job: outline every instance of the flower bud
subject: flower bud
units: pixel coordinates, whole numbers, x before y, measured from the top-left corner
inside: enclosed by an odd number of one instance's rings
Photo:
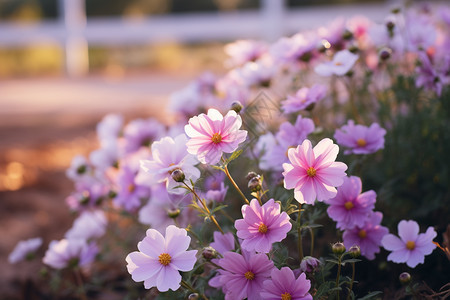
[[[346,250],[346,249],[343,243],[339,242],[332,245],[332,251],[333,253],[338,255],[343,254]]]
[[[179,216],[181,211],[179,210],[181,209],[176,209],[172,210],[168,210],[167,213],[168,217],[175,219],[176,218]]]
[[[214,248],[210,247],[204,247],[202,251],[202,255],[206,260],[210,260],[218,257],[218,253]]]
[[[321,262],[316,258],[309,256],[305,256],[301,262],[300,265],[300,270],[303,272],[308,273],[312,273],[316,271],[320,268]]]
[[[392,8],[391,13],[396,14],[400,13],[401,10],[402,9],[398,7],[393,9]]]
[[[389,48],[383,47],[385,48],[383,48],[379,51],[379,55],[380,59],[384,61],[385,60],[389,59],[391,56],[392,50]]]
[[[357,258],[357,257],[361,256],[361,251],[359,246],[357,245],[353,245],[348,251],[353,258]]]
[[[177,182],[183,182],[185,180],[185,176],[184,172],[180,169],[175,169],[171,174],[172,179]]]
[[[248,173],[246,177],[246,181],[247,179],[248,181],[252,179],[253,178],[258,176],[258,174],[252,171]]]
[[[193,293],[188,296],[188,300],[198,300],[199,298],[199,294],[197,293]]]
[[[345,30],[345,31],[342,36],[343,39],[345,40],[349,40],[353,38],[353,33],[350,31],[349,30]]]
[[[84,174],[87,170],[87,169],[86,165],[81,165],[76,169],[76,173],[79,175],[80,175]]]
[[[403,284],[408,284],[411,280],[411,276],[408,272],[404,272],[399,275],[399,281]]]
[[[356,53],[360,50],[359,49],[356,45],[352,45],[347,49],[352,53]]]
[[[243,105],[238,101],[234,101],[231,105],[231,110],[233,110],[237,113],[238,113],[243,109]]]
[[[389,32],[392,32],[395,27],[395,23],[392,21],[388,21],[386,24],[386,26]]]
[[[253,192],[256,192],[261,190],[261,180],[259,175],[251,179],[250,180],[248,184],[248,188]]]

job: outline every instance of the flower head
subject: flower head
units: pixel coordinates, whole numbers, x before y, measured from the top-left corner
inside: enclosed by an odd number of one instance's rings
[[[38,237],[39,238],[34,238],[22,241],[19,242],[14,249],[10,254],[8,258],[9,263],[14,264],[21,261],[25,259],[29,256],[34,254],[38,248],[42,245],[42,238]]]
[[[341,50],[335,54],[332,61],[330,62],[320,64],[315,67],[315,72],[323,76],[327,76],[336,75],[341,76],[347,74],[353,66],[359,57],[357,54],[353,54],[348,50]]]
[[[298,90],[294,96],[288,95],[287,99],[282,102],[282,108],[285,113],[292,113],[300,111],[306,109],[325,97],[326,96],[327,88],[326,86],[318,84],[314,84],[311,88],[304,87]]]
[[[144,281],[145,288],[157,287],[159,291],[164,292],[170,289],[175,291],[180,287],[181,277],[179,271],[188,271],[192,270],[195,263],[197,250],[193,250],[187,251],[191,240],[185,229],[180,229],[173,225],[166,227],[166,233],[164,238],[156,229],[151,229],[147,230],[145,238],[137,244],[139,251],[131,252],[126,258],[128,272],[132,275],[132,279],[137,282]]]
[[[312,296],[308,292],[311,286],[310,280],[307,280],[305,273],[301,273],[297,279],[294,274],[294,272],[289,267],[284,267],[280,270],[274,268],[271,273],[271,279],[264,281],[263,290],[261,293],[261,299],[274,300],[278,299],[287,300],[293,299],[298,300],[313,300]]]
[[[373,153],[379,150],[384,148],[384,135],[386,134],[386,130],[380,127],[377,123],[373,123],[370,127],[368,127],[361,125],[355,125],[353,121],[349,120],[347,124],[336,130],[334,137],[338,144],[350,148],[349,150],[345,150],[344,154],[348,154],[352,153],[357,154],[368,154]]]
[[[419,234],[419,226],[417,222],[410,220],[409,221],[403,220],[398,225],[398,230],[399,238],[391,234],[385,235],[381,242],[384,248],[389,251],[393,251],[389,255],[387,259],[397,263],[406,263],[409,267],[414,268],[419,264],[424,262],[424,257],[432,252],[436,247],[432,240],[437,236],[436,231],[430,226],[425,233]]]
[[[68,267],[72,267],[79,266],[81,267],[86,266],[93,262],[99,250],[97,246],[94,242],[88,243],[83,239],[63,239],[59,241],[55,241],[50,242],[49,247],[44,256],[43,261],[46,264],[56,269],[62,269]]]
[[[123,166],[118,174],[117,179],[117,195],[114,199],[113,202],[116,206],[124,209],[128,211],[133,211],[141,206],[141,200],[145,200],[149,198],[150,194],[150,189],[146,186],[139,185],[135,183],[136,173],[127,166]]]
[[[241,246],[248,251],[252,251],[268,253],[271,249],[273,243],[282,241],[292,227],[290,223],[290,217],[284,212],[280,213],[280,204],[271,199],[262,206],[260,206],[257,200],[253,199],[250,203],[250,205],[244,205],[242,208],[243,219],[235,220],[235,226],[237,230],[237,236],[243,240]]]
[[[88,240],[92,238],[98,238],[104,235],[106,231],[107,219],[105,213],[101,210],[87,210],[82,212],[80,216],[74,221],[72,228],[68,230],[65,236],[68,239],[83,239]]]
[[[361,194],[362,188],[361,178],[354,176],[344,178],[344,183],[338,188],[336,197],[335,197],[326,201],[330,205],[327,211],[330,218],[337,222],[337,228],[344,229],[348,229],[357,226],[363,226],[364,223],[368,214],[372,213],[376,199],[376,193],[373,191],[368,191]]]
[[[242,119],[236,112],[231,110],[223,117],[216,109],[209,109],[207,115],[201,114],[190,119],[189,124],[185,126],[185,132],[190,138],[187,144],[187,151],[192,154],[197,156],[200,161],[205,164],[215,164],[219,162],[223,152],[232,153],[238,148],[239,144],[245,141],[248,132],[244,130],[239,130],[242,124]]]
[[[283,164],[284,185],[286,189],[290,189],[294,188],[294,197],[298,202],[303,203],[314,204],[315,199],[322,201],[329,199],[337,195],[337,191],[335,187],[342,185],[347,167],[343,162],[335,162],[339,149],[329,138],[321,140],[313,149],[310,141],[307,139],[295,149],[288,149],[288,156],[290,163]]]

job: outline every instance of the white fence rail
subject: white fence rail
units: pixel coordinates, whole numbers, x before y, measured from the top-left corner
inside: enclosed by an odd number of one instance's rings
[[[346,17],[362,14],[375,21],[382,21],[389,11],[397,1],[387,1],[382,3],[368,4],[359,4],[319,7],[309,7],[298,9],[288,9],[283,0],[263,0],[260,10],[248,11],[186,14],[178,15],[152,16],[146,19],[104,18],[86,18],[84,0],[59,0],[61,9],[59,21],[27,24],[0,23],[0,47],[14,47],[49,42],[58,44],[65,49],[66,71],[69,76],[78,76],[86,74],[88,67],[88,60],[87,53],[88,45],[99,46],[108,46],[134,44],[148,44],[167,41],[179,41],[184,42],[217,40],[222,41],[231,41],[237,39],[263,39],[272,41],[284,34],[291,34],[303,29],[313,28],[324,25],[339,16]]]

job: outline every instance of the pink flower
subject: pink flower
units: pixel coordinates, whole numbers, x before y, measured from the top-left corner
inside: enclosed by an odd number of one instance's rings
[[[131,253],[126,257],[128,272],[132,275],[132,279],[137,282],[144,281],[144,287],[148,289],[155,287],[162,292],[168,291],[169,289],[176,290],[180,287],[181,277],[179,271],[188,271],[192,270],[195,263],[197,250],[185,251],[188,249],[191,239],[187,235],[186,230],[178,228],[173,225],[169,225],[166,229],[165,239],[156,229],[150,229],[146,231],[146,236],[137,246],[139,250]]]
[[[218,270],[219,275],[214,278],[215,283],[214,287],[217,287],[217,283],[221,284],[224,291],[226,300],[235,300],[248,298],[248,300],[257,300],[261,299],[260,294],[263,288],[263,282],[270,277],[271,272],[274,267],[273,262],[269,260],[266,254],[257,254],[246,252],[244,249],[243,255],[233,252],[226,252],[223,258],[218,261],[218,265],[223,269]]]
[[[82,212],[80,216],[74,221],[72,228],[67,231],[65,235],[66,239],[83,239],[88,240],[92,238],[99,238],[105,234],[106,230],[107,222],[107,218],[105,214],[102,210],[87,210]]]
[[[328,214],[333,220],[337,222],[337,228],[344,229],[349,229],[355,226],[363,226],[367,216],[373,211],[376,198],[376,193],[371,190],[361,194],[362,188],[361,178],[354,176],[349,177],[345,177],[344,182],[338,189],[336,197],[335,197],[326,201],[330,206],[327,210]]]
[[[315,72],[323,76],[327,76],[336,75],[340,76],[344,75],[349,72],[359,57],[358,55],[354,54],[347,50],[341,50],[335,54],[332,61],[330,62],[320,64],[315,67]]]
[[[315,199],[322,201],[335,197],[337,193],[336,187],[342,185],[346,173],[347,165],[341,162],[335,162],[339,149],[339,147],[333,143],[331,139],[326,138],[322,140],[312,149],[311,142],[307,139],[295,149],[288,149],[288,156],[290,163],[283,164],[284,188],[289,189],[294,188],[294,197],[300,203],[314,204]]]
[[[375,259],[375,253],[378,253],[381,243],[382,238],[389,232],[386,227],[380,225],[382,218],[382,213],[378,212],[374,212],[367,217],[365,223],[361,226],[357,226],[350,229],[345,230],[343,236],[344,245],[348,249],[354,245],[359,245],[361,252],[361,254],[370,260]]]
[[[242,124],[242,119],[236,112],[231,110],[223,117],[221,113],[214,109],[209,109],[207,115],[201,114],[190,119],[189,124],[185,126],[185,132],[190,138],[187,144],[187,151],[192,154],[197,156],[200,161],[205,164],[215,164],[219,162],[223,152],[232,153],[238,148],[239,144],[245,141],[248,132],[244,130],[239,130]]]
[[[34,254],[37,250],[42,244],[42,238],[38,237],[26,240],[20,241],[13,250],[8,257],[8,259],[9,263],[14,264],[28,258],[32,256],[34,256]]]
[[[260,41],[246,40],[239,40],[232,43],[226,45],[224,49],[226,53],[231,58],[226,62],[231,66],[239,66],[245,63],[250,61],[254,61],[260,57],[267,52],[267,47],[266,43]]]
[[[312,296],[308,292],[311,286],[310,281],[306,279],[305,273],[301,273],[299,277],[296,280],[294,273],[289,267],[284,267],[280,270],[274,268],[271,273],[271,280],[264,281],[263,290],[261,293],[261,299],[272,300],[284,299],[303,300],[313,300]]]
[[[235,250],[235,242],[233,234],[229,232],[224,234],[221,233],[215,230],[214,235],[214,242],[210,243],[211,248],[212,247],[218,252],[223,255],[225,253],[229,251]]]
[[[253,199],[250,203],[250,205],[244,205],[242,208],[243,219],[235,220],[235,227],[237,230],[237,236],[243,240],[241,245],[244,250],[268,253],[271,249],[273,243],[282,241],[292,227],[290,223],[290,217],[284,212],[280,213],[280,204],[271,199],[262,206],[260,206],[257,200]]]
[[[45,254],[43,261],[46,264],[56,269],[60,269],[68,267],[82,266],[80,267],[86,266],[93,262],[98,252],[98,248],[94,242],[88,243],[83,239],[63,239],[59,241],[55,241],[50,242],[49,247]]]
[[[433,240],[437,235],[436,231],[430,226],[425,233],[419,234],[419,226],[416,221],[408,220],[410,221],[402,220],[398,225],[398,230],[399,238],[391,234],[386,235],[381,242],[385,249],[392,252],[387,259],[397,263],[406,263],[409,267],[414,268],[419,264],[424,262],[424,256],[432,253],[436,246],[433,242]]]
[[[322,99],[326,96],[327,88],[326,86],[318,84],[314,84],[311,88],[304,87],[298,90],[294,96],[288,95],[287,99],[282,102],[282,108],[285,113],[292,113],[300,111],[306,109],[311,106],[311,107],[317,102]]]
[[[368,154],[373,153],[379,150],[384,148],[384,135],[386,134],[386,130],[380,127],[377,123],[373,123],[370,127],[368,127],[361,125],[355,125],[353,120],[349,120],[347,124],[336,130],[334,137],[338,144],[350,148],[349,150],[345,150],[344,154]]]

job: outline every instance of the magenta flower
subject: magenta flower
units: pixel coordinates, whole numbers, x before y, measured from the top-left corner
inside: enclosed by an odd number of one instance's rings
[[[131,253],[126,257],[128,272],[132,275],[132,279],[137,282],[144,281],[145,288],[148,289],[155,287],[162,292],[168,291],[169,289],[176,290],[180,287],[181,277],[179,271],[188,271],[192,270],[195,263],[197,250],[193,250],[187,251],[191,240],[185,229],[178,228],[173,225],[169,225],[166,229],[165,239],[156,229],[150,229],[146,231],[146,236],[137,246],[139,250]]]
[[[248,132],[244,130],[239,130],[242,124],[242,118],[234,111],[230,110],[224,117],[221,113],[214,109],[209,109],[207,115],[203,114],[193,117],[189,120],[189,124],[185,126],[185,132],[190,138],[187,144],[187,151],[192,154],[197,156],[200,161],[205,164],[215,164],[219,162],[223,152],[232,153],[238,148],[239,144],[245,141]]]
[[[37,250],[37,249],[41,247],[42,243],[42,238],[39,237],[26,240],[20,241],[13,250],[8,257],[8,262],[12,264],[18,263],[19,262],[25,259],[32,257]]]
[[[323,76],[329,76],[336,75],[340,76],[344,75],[349,72],[359,57],[357,54],[354,54],[347,50],[341,50],[335,54],[332,61],[325,63],[320,64],[315,67],[315,72]]]
[[[385,249],[392,252],[387,259],[397,263],[406,263],[409,267],[414,268],[419,264],[424,262],[424,256],[432,253],[436,246],[433,242],[433,240],[437,235],[436,231],[430,226],[425,233],[419,234],[419,226],[416,221],[408,220],[410,221],[402,220],[398,225],[398,230],[399,238],[391,234],[386,235],[381,242]]]
[[[289,216],[285,212],[281,212],[280,204],[271,199],[262,206],[259,205],[257,199],[253,199],[250,203],[250,205],[244,205],[242,208],[243,219],[235,220],[235,227],[237,230],[237,236],[243,240],[241,244],[242,248],[252,251],[268,253],[271,249],[273,243],[282,241],[285,237],[292,227]]]
[[[361,252],[361,254],[370,260],[375,259],[375,254],[379,252],[380,247],[382,238],[388,233],[388,229],[385,227],[380,225],[383,215],[379,212],[374,212],[367,217],[365,222],[361,227],[357,226],[350,229],[345,230],[343,236],[344,245],[348,249],[354,245],[359,245]]]
[[[326,201],[330,205],[327,211],[330,218],[337,222],[337,228],[342,229],[349,229],[355,226],[363,227],[363,226],[367,216],[373,211],[376,198],[376,193],[371,190],[361,194],[362,188],[361,178],[355,176],[345,177],[344,182],[337,190],[337,196]]]
[[[165,130],[164,126],[159,122],[152,118],[147,119],[138,119],[134,120],[127,124],[123,131],[124,143],[124,149],[126,153],[132,153],[138,150],[142,147],[149,147],[153,141],[158,140],[163,136],[164,136]]]
[[[150,194],[150,190],[148,187],[136,184],[135,181],[136,173],[129,166],[125,165],[126,166],[122,167],[117,176],[117,196],[113,200],[114,205],[125,210],[130,212],[134,211],[141,206],[141,201],[149,198]]]
[[[226,252],[223,258],[218,261],[218,265],[223,269],[218,269],[219,275],[214,278],[215,284],[219,281],[225,294],[225,300],[235,300],[248,298],[248,300],[261,300],[260,293],[263,289],[263,282],[269,278],[272,270],[274,267],[273,262],[269,260],[266,254],[257,254],[246,252],[244,249],[243,255],[233,252]],[[217,283],[213,286],[217,288]]]
[[[341,162],[335,162],[339,149],[339,147],[333,143],[331,139],[326,138],[322,140],[312,149],[311,142],[307,139],[295,149],[288,149],[288,156],[290,163],[283,164],[284,188],[289,189],[294,188],[294,197],[300,203],[314,204],[315,199],[322,201],[335,197],[337,193],[336,187],[342,185],[346,173],[347,165]]]
[[[306,279],[305,273],[301,273],[299,277],[296,280],[294,273],[289,267],[284,267],[280,270],[274,268],[271,273],[271,279],[264,281],[263,290],[261,293],[261,299],[272,300],[280,300],[278,299],[287,300],[313,300],[312,296],[308,292],[311,286],[310,281]]]
[[[225,253],[229,251],[235,250],[235,242],[233,234],[229,232],[224,234],[220,233],[219,231],[215,231],[214,234],[214,242],[210,243],[210,246],[216,250],[218,252],[223,255]]]
[[[260,57],[267,52],[267,47],[266,43],[260,41],[246,40],[239,40],[232,43],[226,45],[224,49],[226,54],[230,56],[230,58],[227,62],[228,65],[233,66],[238,66],[242,65],[247,62],[256,60]]]
[[[59,241],[51,241],[43,259],[44,264],[48,265],[56,269],[62,269],[68,267],[73,267],[78,266],[83,267],[88,265],[93,262],[99,250],[97,246],[94,242],[88,243],[83,239],[63,239]]]
[[[361,125],[355,125],[353,120],[349,120],[347,124],[336,130],[334,137],[339,145],[347,147],[352,149],[345,150],[343,154],[368,154],[373,153],[379,150],[384,148],[384,137],[386,133],[386,130],[380,127],[377,123],[373,123],[370,127],[368,127]]]
[[[327,88],[326,86],[318,84],[314,84],[311,88],[304,87],[298,90],[294,96],[288,95],[287,99],[282,102],[282,108],[285,113],[292,113],[300,111],[306,109],[325,97],[326,96]]]

